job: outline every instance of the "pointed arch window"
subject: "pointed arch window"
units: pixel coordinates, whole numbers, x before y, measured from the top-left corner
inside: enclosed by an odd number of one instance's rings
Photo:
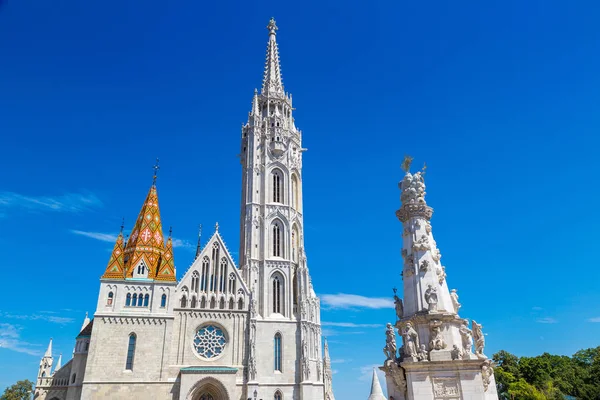
[[[149,303],[149,294],[146,294],[144,297],[143,305],[144,307],[148,307]]]
[[[127,306],[131,306],[131,297],[132,297],[131,293],[127,293],[126,298],[126,303],[125,305]]]
[[[221,260],[220,264],[219,281],[219,290],[221,293],[225,292],[226,287],[227,269],[227,261],[225,257],[224,256]]]
[[[279,274],[275,274],[272,279],[272,312],[275,313],[283,314],[283,283],[283,278]]]
[[[272,201],[278,203],[283,203],[283,173],[279,170],[274,170],[272,173]]]
[[[132,298],[132,302],[131,306],[135,307],[136,305],[137,307],[137,293],[134,293]]]
[[[211,270],[210,281],[210,291],[212,291],[216,290],[217,283],[216,279],[217,279],[216,275],[218,274],[218,270],[219,250],[219,244],[215,242],[213,245],[212,254],[211,266],[212,266]]]
[[[137,305],[138,307],[142,307],[143,303],[143,296],[140,292],[138,299]]]
[[[281,354],[282,346],[281,344],[282,338],[280,333],[276,333],[274,337],[274,370],[277,371],[282,372],[282,352]]]
[[[136,342],[136,335],[132,332],[129,336],[129,340],[127,353],[126,366],[126,370],[132,370],[134,361]]]
[[[284,257],[283,250],[283,231],[281,223],[277,221],[273,223],[272,230],[272,255],[276,257]]]
[[[230,294],[235,294],[236,290],[236,280],[235,275],[232,271],[229,276],[229,285],[228,290]]]
[[[161,308],[162,308],[166,307],[167,295],[165,294],[164,293],[161,297]]]
[[[281,400],[283,399],[282,395],[280,391],[277,391],[274,395],[274,400]]]
[[[114,294],[112,291],[108,293],[107,300],[107,306],[111,306],[113,304],[113,300]]]
[[[209,264],[210,262],[208,257],[204,256],[202,263],[202,272],[201,281],[200,286],[201,284],[200,290],[203,291],[207,291],[208,285],[209,268]]]
[[[198,293],[199,287],[199,275],[197,271],[194,271],[192,275],[191,287],[191,291],[194,292]]]
[[[299,203],[298,182],[297,176],[296,175],[292,175],[292,205],[296,210],[300,210]]]
[[[181,308],[185,308],[187,305],[187,299],[185,295],[183,297],[182,295],[181,302]]]

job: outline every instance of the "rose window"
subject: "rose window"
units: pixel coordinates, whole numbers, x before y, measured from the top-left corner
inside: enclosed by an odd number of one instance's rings
[[[210,359],[219,356],[225,348],[227,341],[223,330],[213,325],[210,325],[200,328],[196,333],[193,341],[193,345],[199,355],[205,358]]]

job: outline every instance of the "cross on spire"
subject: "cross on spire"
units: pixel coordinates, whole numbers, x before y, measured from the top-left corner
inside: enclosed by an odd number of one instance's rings
[[[268,28],[270,32],[268,33],[275,35],[276,35],[276,30],[277,32],[278,28],[274,19],[275,18],[271,18],[267,27],[267,30]]]
[[[159,157],[158,159],[157,157],[156,162],[153,168],[154,170],[153,181],[153,185],[155,185],[157,177],[158,170],[160,169],[159,162]]]

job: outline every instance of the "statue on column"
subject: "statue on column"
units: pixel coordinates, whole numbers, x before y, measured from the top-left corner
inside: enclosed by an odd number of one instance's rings
[[[386,344],[383,350],[387,360],[396,360],[396,354],[397,348],[395,334],[394,329],[391,323],[387,323],[386,330]]]
[[[412,325],[409,321],[405,327],[402,333],[404,344],[404,355],[411,357],[413,361],[417,361],[418,357],[419,341],[418,335],[416,331],[412,326]]]
[[[463,357],[466,358],[472,353],[472,332],[468,326],[468,320],[464,319],[461,326],[459,329],[460,335],[461,333],[463,352]]]
[[[437,289],[435,288],[430,284],[429,284],[427,289],[424,294],[425,300],[428,305],[428,310],[429,312],[436,311],[437,309],[438,297],[437,293]]]
[[[458,313],[459,309],[460,309],[461,305],[458,300],[459,298],[456,289],[452,289],[450,295],[454,308],[456,313]]]
[[[483,351],[485,344],[485,340],[484,336],[482,332],[482,326],[483,325],[477,324],[475,320],[472,321],[473,331],[473,335],[475,342],[475,354],[480,358],[485,358]]]
[[[401,320],[403,317],[403,312],[404,312],[402,300],[396,295],[397,289],[393,287],[394,295],[394,300],[396,315],[398,320]]]

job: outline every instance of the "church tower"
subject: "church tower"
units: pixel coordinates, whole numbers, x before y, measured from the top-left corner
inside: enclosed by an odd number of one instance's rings
[[[386,374],[388,396],[396,400],[413,399],[467,399],[498,400],[491,362],[483,353],[485,341],[480,325],[474,321],[470,330],[469,321],[458,316],[460,306],[456,290],[449,291],[444,267],[441,263],[441,254],[434,239],[430,220],[434,211],[425,201],[424,171],[411,174],[409,170],[411,158],[406,157],[403,167],[407,172],[400,184],[402,205],[396,214],[403,227],[403,240],[402,255],[404,262],[402,274],[404,301],[394,295],[397,319],[395,325],[403,343],[398,352],[393,324],[387,324],[385,354],[387,358],[382,369]]]
[[[249,375],[248,393],[257,392],[261,398],[261,385],[278,385],[283,391],[282,398],[320,399],[324,397],[321,348],[320,303],[313,290],[308,271],[304,249],[302,191],[302,132],[296,128],[293,116],[292,96],[284,91],[276,36],[278,28],[272,18],[267,27],[269,32],[264,73],[261,92],[255,91],[247,122],[242,129],[241,153],[242,175],[240,262],[243,277],[251,292],[251,303]],[[253,351],[257,348],[274,347],[274,352]]]

